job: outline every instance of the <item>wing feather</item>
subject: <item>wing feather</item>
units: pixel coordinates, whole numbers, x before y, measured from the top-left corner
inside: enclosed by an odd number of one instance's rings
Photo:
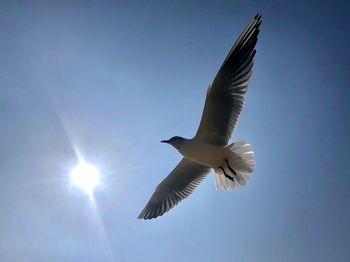
[[[259,27],[261,23],[261,15],[256,15],[239,37],[231,49],[224,62],[217,74],[213,82],[208,89],[204,108],[201,121],[196,135],[196,139],[202,140],[216,145],[223,146],[227,145],[231,137],[237,122],[244,103],[249,81],[252,74],[252,70],[254,62],[255,48],[259,31]]]
[[[183,158],[180,162],[170,174],[156,187],[155,191],[147,204],[138,217],[140,219],[150,219],[155,218],[162,215],[168,211],[184,199],[188,197],[203,180],[208,173],[210,169],[204,166],[195,163],[187,159]]]

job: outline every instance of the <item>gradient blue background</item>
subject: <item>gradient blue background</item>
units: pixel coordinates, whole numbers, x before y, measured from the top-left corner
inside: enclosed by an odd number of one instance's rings
[[[0,261],[271,261],[350,261],[350,131],[349,70],[350,66],[349,3],[325,1],[212,1],[191,2],[185,1],[140,1],[136,3],[97,1],[1,1],[0,20]],[[172,169],[181,158],[173,148],[158,142],[174,135],[193,137],[198,126],[207,88],[236,38],[253,16],[259,12],[264,17],[257,49],[256,63],[245,106],[233,139],[245,138],[256,151],[257,169],[248,185],[232,192],[216,192],[212,173],[191,197],[159,219],[144,222],[136,219],[156,186]],[[80,191],[70,184],[67,174],[77,160],[77,149],[87,161],[97,164],[103,175],[103,185],[95,192],[95,205]]]

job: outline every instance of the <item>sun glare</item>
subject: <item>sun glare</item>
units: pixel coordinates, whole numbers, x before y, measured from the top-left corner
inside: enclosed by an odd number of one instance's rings
[[[100,182],[100,174],[97,168],[94,166],[90,164],[83,161],[80,161],[76,166],[72,168],[69,174],[70,179],[73,184],[82,190],[86,193],[90,195],[92,194],[94,189]]]

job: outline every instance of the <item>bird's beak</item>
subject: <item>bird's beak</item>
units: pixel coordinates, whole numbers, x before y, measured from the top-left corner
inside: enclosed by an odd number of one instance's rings
[[[161,143],[170,143],[170,140],[162,140]]]

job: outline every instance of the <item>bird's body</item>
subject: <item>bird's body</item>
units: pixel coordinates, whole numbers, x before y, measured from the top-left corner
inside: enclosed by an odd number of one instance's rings
[[[162,215],[190,195],[193,191],[213,168],[215,172],[216,189],[230,190],[245,185],[249,178],[247,174],[252,172],[255,167],[254,153],[250,145],[242,141],[230,144],[229,143],[243,106],[253,66],[253,62],[259,29],[261,22],[261,16],[257,15],[241,34],[231,49],[213,82],[208,89],[204,108],[200,125],[196,134],[192,139],[187,139],[177,136],[161,141],[171,145],[177,149],[183,158],[175,168],[158,186],[147,204],[138,217],[144,219],[155,218]]]
[[[178,150],[182,156],[198,164],[208,167],[212,168],[216,168],[220,166],[224,163],[224,159],[226,158],[230,151],[225,147],[214,145],[210,143],[196,139],[193,139],[185,139],[181,146]]]

